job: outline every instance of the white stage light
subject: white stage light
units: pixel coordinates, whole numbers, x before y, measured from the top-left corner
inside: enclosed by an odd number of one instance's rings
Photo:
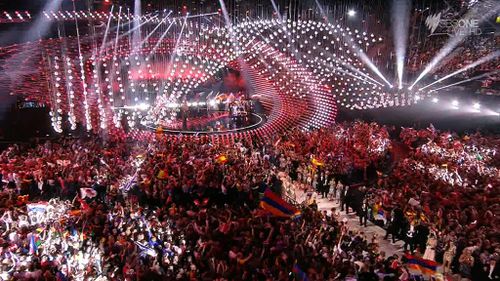
[[[457,107],[458,107],[459,103],[457,100],[453,100],[452,102],[452,106]]]
[[[479,109],[480,108],[480,104],[476,102],[475,104],[474,102],[473,108],[475,109]]]
[[[440,100],[437,98],[433,98],[432,101],[434,103],[436,103]]]
[[[349,17],[354,17],[356,15],[356,11],[352,9],[350,9],[347,14],[348,14]]]

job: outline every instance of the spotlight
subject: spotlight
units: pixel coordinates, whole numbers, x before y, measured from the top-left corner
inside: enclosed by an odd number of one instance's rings
[[[348,10],[348,13],[347,13],[349,17],[354,17],[356,15],[356,11],[352,9]]]
[[[140,110],[147,110],[149,107],[149,105],[145,103],[142,103],[140,104],[136,107]]]
[[[411,91],[413,88],[413,86],[411,86],[407,89]]]
[[[474,102],[473,108],[475,109],[479,109],[480,108],[480,104],[476,102],[475,104]]]
[[[400,85],[399,84],[398,89],[402,90],[400,89],[403,89],[403,87],[404,86]]]
[[[440,100],[437,98],[433,98],[432,101],[434,103],[436,103]]]
[[[452,106],[456,109],[458,108],[459,102],[457,100],[453,100],[452,102]]]

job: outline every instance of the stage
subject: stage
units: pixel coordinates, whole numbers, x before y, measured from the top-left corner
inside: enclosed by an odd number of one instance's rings
[[[179,118],[175,120],[160,121],[156,124],[143,120],[142,125],[148,129],[158,133],[173,134],[187,134],[202,135],[228,133],[245,131],[257,128],[264,124],[267,118],[264,114],[254,113],[249,113],[245,116],[233,116],[224,111],[217,111],[205,116],[188,118]]]

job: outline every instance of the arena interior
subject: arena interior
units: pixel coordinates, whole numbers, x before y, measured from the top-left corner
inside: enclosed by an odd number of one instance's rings
[[[496,0],[135,0],[18,0],[0,2],[0,280],[150,280],[335,281],[500,280],[500,196],[500,2]]]

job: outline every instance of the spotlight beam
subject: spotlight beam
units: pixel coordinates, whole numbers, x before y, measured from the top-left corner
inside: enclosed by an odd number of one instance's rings
[[[135,20],[133,22],[133,26],[134,28],[138,26],[140,26],[140,17],[142,12],[141,9],[142,9],[141,4],[141,0],[135,0],[134,3],[134,16]],[[141,31],[141,30],[139,27],[132,35],[132,45],[135,46],[137,45],[139,41],[142,36]]]
[[[155,45],[148,55],[147,59],[148,58],[155,53],[157,49],[160,45],[163,40],[167,34],[168,32],[175,22],[175,20],[173,20],[169,25],[165,31],[160,37]]]
[[[341,63],[343,67],[345,67],[352,71],[353,71],[370,80],[374,82],[371,84],[375,83],[381,86],[383,86],[383,84],[378,81],[362,71],[348,63],[344,61],[337,59],[334,58],[334,60]]]
[[[392,87],[392,85],[385,77],[380,71],[373,63],[363,51],[359,48],[358,47],[358,52],[357,50],[358,55],[363,62],[376,74],[389,86]]]
[[[110,28],[110,32],[118,29],[128,25],[134,21],[134,19],[133,19],[126,21],[127,22],[117,24],[117,25]],[[142,23],[147,22],[148,22],[158,17],[158,15],[153,15],[151,12],[150,14],[146,14],[141,17],[142,18],[148,18]],[[104,32],[99,32],[95,34],[101,34]],[[121,17],[118,17],[119,21]],[[121,9],[121,6],[120,7]]]
[[[339,67],[333,67],[328,64],[325,60],[321,60],[320,63],[324,66],[329,69],[333,69],[357,79],[364,82],[374,85],[379,84],[377,85],[383,86],[385,86],[384,85],[367,74],[366,74],[360,70],[349,63],[346,62],[337,58],[333,57],[334,61],[341,64],[343,68],[348,68],[345,70]],[[365,79],[350,72],[348,70],[350,70],[366,78],[367,79]],[[322,49],[326,52],[328,52],[326,50]]]
[[[328,17],[323,8],[319,2],[318,0],[315,0],[315,2],[319,10],[321,15],[322,15],[323,19],[328,22],[329,18],[328,20]]]
[[[187,19],[187,14],[186,17],[184,19],[183,24],[181,28],[180,32],[173,50],[172,49],[172,53],[170,57],[169,67],[172,67],[172,65],[174,62],[174,58],[176,54],[176,51],[177,49],[183,34],[184,29],[186,25]]]
[[[100,55],[103,52],[105,44],[106,43],[109,32],[109,29],[112,17],[110,16],[108,19],[108,20],[104,36],[103,41],[102,41],[99,53]],[[110,13],[111,16],[114,8],[114,4],[111,8]]]
[[[500,51],[496,51],[464,67],[450,74],[445,76],[434,82],[428,85],[421,88],[419,90],[423,90],[434,85],[454,76],[458,74],[466,71],[479,65],[495,59],[500,56]]]
[[[468,82],[483,78],[491,75],[496,75],[494,74],[500,73],[500,70],[495,70],[497,71],[493,71],[476,76],[465,80],[460,81],[455,83],[431,90],[430,92],[433,92],[447,88],[458,85]]]
[[[141,41],[138,45],[134,46],[132,53],[136,53],[137,51],[141,49],[144,44],[156,31],[168,18],[172,11],[170,11],[165,18],[161,20],[159,24]]]
[[[274,0],[271,0],[272,5],[274,10],[277,15],[280,22],[282,22],[282,20],[283,22],[282,17]]]
[[[275,0],[271,0],[276,13],[278,15],[279,19],[276,24],[279,26],[280,26],[286,31],[293,32],[289,30],[287,25],[283,20],[281,14],[280,14],[276,4],[274,1]],[[301,55],[297,50],[296,46],[291,41],[289,37],[287,37],[287,41],[291,48],[291,53],[293,56],[297,61],[297,62],[301,62],[302,60]],[[261,32],[259,32],[259,36],[262,38],[264,38],[264,37]],[[279,52],[278,50],[275,51]]]
[[[117,50],[119,33],[120,31],[120,21],[121,17],[118,17],[118,21],[117,25],[118,27],[116,31],[115,40],[113,50],[113,62],[116,58]],[[115,72],[116,66],[115,68],[115,63],[112,63],[111,77],[110,81],[116,81],[114,80],[115,76]],[[113,112],[116,119],[118,116],[118,112]],[[120,5],[119,10],[119,16],[121,13],[122,7]],[[113,105],[114,105],[114,100],[112,101]],[[110,91],[113,92],[113,90]]]
[[[92,128],[91,119],[88,102],[87,95],[87,86],[85,76],[85,71],[83,58],[81,50],[81,46],[80,35],[79,30],[78,21],[75,17],[75,22],[77,38],[78,50],[80,65],[81,80],[82,84],[83,94],[83,100],[85,119],[85,123],[87,131],[90,131]],[[73,3],[73,10],[76,11],[76,6],[74,0]]]
[[[22,42],[31,41],[32,41],[38,36],[42,36],[46,34],[49,29],[51,25],[51,22],[46,21],[44,16],[43,18],[42,13],[40,13],[40,14],[36,19],[29,30],[24,34]],[[60,7],[63,0],[49,0],[47,4],[44,6],[43,11],[52,11],[56,10],[57,11]]]
[[[270,54],[269,51],[270,49],[273,54],[275,53],[279,53],[279,50],[277,50],[266,42],[268,39],[258,30],[256,30],[256,36],[257,36],[263,40],[252,45],[252,49],[255,49],[257,45],[258,47],[256,53],[264,64],[269,67],[270,65],[265,61],[267,56],[268,58]],[[292,54],[297,61],[300,61],[301,59],[297,53],[295,52],[296,48],[292,45]],[[266,57],[265,57],[261,54],[265,53],[261,50],[264,48],[267,48],[266,52]],[[281,62],[280,61],[275,59],[275,61],[283,66],[287,66]],[[287,30],[284,23],[279,25],[285,29],[286,30]],[[291,43],[289,40],[287,41]]]
[[[376,83],[373,82],[351,73],[349,71],[341,69],[342,68],[336,68],[337,71],[339,71],[344,74],[348,75],[361,81],[367,83],[374,85],[378,85],[382,86],[384,85],[375,80]],[[365,74],[363,73],[359,73],[363,75]],[[368,78],[372,78],[370,77],[368,76]]]
[[[403,77],[405,60],[408,38],[408,33],[410,16],[411,0],[393,0],[392,9],[392,25],[394,41],[394,45],[396,54],[396,66],[398,78],[398,84],[401,89],[403,82]]]
[[[380,71],[373,63],[357,44],[353,43],[353,44],[355,48],[356,52],[362,61],[389,86],[392,87],[391,83],[390,83]],[[334,28],[332,24],[329,22],[329,19],[324,11],[324,10],[318,0],[315,1],[327,24],[327,26],[332,27]],[[382,85],[383,84],[370,77],[369,75],[365,74],[359,70],[358,71],[351,69],[354,71],[378,84]],[[342,36],[346,39],[346,42],[354,42],[354,40],[350,40],[353,38],[351,38],[347,34]]]
[[[37,39],[41,39],[41,35],[42,36],[46,34],[50,27],[50,23],[45,20],[41,13],[27,32],[23,34],[23,38],[22,42],[33,41]],[[13,55],[5,60],[4,63],[6,65],[12,64],[12,60],[19,57],[26,57],[25,61],[33,65],[32,69],[34,70],[38,67],[34,65],[34,60],[28,58],[32,57],[34,54],[29,52],[28,50],[23,50],[18,53]],[[49,0],[47,4],[45,5],[43,10],[53,11],[60,7],[62,0]],[[16,87],[21,79],[22,74],[15,72],[11,72],[10,75],[11,81],[13,81],[13,87]]]
[[[241,71],[241,73],[246,81],[250,81],[250,76],[246,70],[247,69],[248,69],[247,65],[241,55],[241,51],[237,41],[236,38],[233,26],[228,13],[224,0],[219,0],[219,4],[221,8],[223,16],[224,16],[225,24],[229,34],[229,38],[231,43],[230,47],[233,52],[234,53],[240,67]],[[275,5],[274,1],[272,5]],[[278,16],[280,16],[279,14],[278,12]]]
[[[116,54],[116,50],[118,43],[120,28],[120,23],[121,17],[118,17],[118,20],[116,33],[114,47],[114,55]],[[120,5],[119,10],[119,14],[121,14],[122,7]]]
[[[422,79],[428,74],[432,71],[437,69],[438,64],[449,54],[461,43],[465,40],[468,36],[463,28],[459,28],[454,34],[454,35],[440,50],[437,54],[425,68],[422,72],[409,88],[411,89]],[[480,10],[479,5],[475,5],[472,10],[467,13],[461,20],[471,20],[475,18],[479,18],[478,23],[479,24],[490,17],[497,14],[500,10],[500,5],[493,9],[486,7]]]
[[[361,60],[366,65],[376,74],[390,87],[392,87],[392,85],[385,77],[378,68],[365,53],[354,41],[350,36],[346,34],[342,34],[343,39],[344,38],[345,42],[350,42],[354,48],[353,48]]]
[[[128,30],[128,31],[120,35],[119,34],[118,40],[123,38],[126,36],[127,36],[139,28],[143,26],[153,20],[153,19],[157,18],[157,15],[155,15],[151,17],[150,18],[143,22],[138,26]],[[113,43],[109,42],[105,44],[106,49],[108,47]],[[127,22],[129,23],[125,23],[122,25],[120,26],[124,26],[132,22],[132,21]],[[98,54],[101,55],[101,53]]]

